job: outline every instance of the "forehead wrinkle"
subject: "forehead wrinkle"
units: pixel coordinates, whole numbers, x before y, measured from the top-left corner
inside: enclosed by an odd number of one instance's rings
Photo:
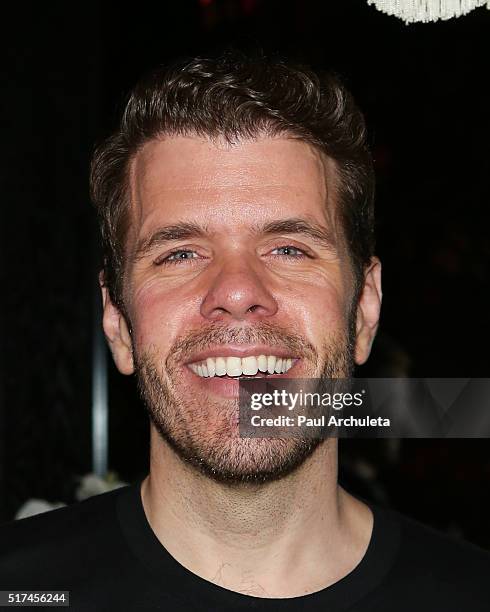
[[[285,183],[283,179],[275,181],[268,173],[268,183],[248,183],[249,179],[254,177],[253,167],[246,173],[240,173],[240,166],[236,167],[232,164],[227,169],[227,177],[231,176],[233,180],[216,180],[220,175],[218,166],[211,179],[208,175],[188,174],[184,177],[186,181],[198,178],[193,184],[187,186],[172,183],[176,177],[175,173],[167,174],[164,169],[156,167],[154,161],[158,156],[158,148],[150,146],[159,142],[149,142],[134,156],[129,169],[131,192],[131,220],[128,233],[135,240],[135,229],[139,234],[148,219],[153,215],[165,200],[165,193],[181,193],[184,201],[186,193],[200,193],[203,197],[203,204],[211,213],[213,204],[218,215],[221,201],[214,201],[209,195],[215,195],[222,199],[221,194],[212,194],[218,190],[229,187],[231,194],[223,194],[227,200],[239,203],[242,198],[242,192],[246,198],[254,199],[250,192],[278,191],[278,193],[269,194],[279,207],[283,196],[280,191],[285,191],[288,201],[292,193],[298,199],[311,196],[319,198],[322,203],[322,216],[337,234],[335,204],[331,198],[336,187],[330,188],[330,183],[335,181],[335,163],[316,147],[305,143],[304,154],[306,159],[310,159],[310,174],[314,180],[306,182],[311,185],[311,191],[302,184],[300,190],[291,177],[291,181]],[[245,157],[254,161],[254,155],[250,154]],[[146,202],[150,203],[149,210],[145,211]],[[257,159],[257,163],[261,163],[260,154]],[[209,186],[209,179],[214,182]],[[240,179],[233,184],[235,178]]]
[[[311,174],[312,165],[321,175],[326,171],[322,165],[324,154],[315,146],[295,138],[259,138],[239,143],[232,147],[222,150],[207,139],[200,138],[171,137],[154,139],[146,143],[137,154],[133,166],[143,166],[144,171],[142,178],[145,183],[148,177],[157,178],[162,175],[161,168],[151,162],[162,156],[167,159],[165,177],[167,190],[181,189],[182,178],[181,171],[185,174],[185,181],[193,188],[203,189],[210,182],[219,187],[227,187],[232,181],[236,185],[250,185],[257,184],[263,186],[264,172],[257,171],[257,166],[261,170],[267,165],[267,186],[284,186],[284,166],[280,153],[284,148],[299,147],[300,154],[296,153],[296,162],[297,172],[303,175],[305,171]],[[272,154],[266,154],[254,145],[259,145],[263,141],[272,143]],[[172,141],[177,146],[184,146],[184,154],[175,154],[172,150]],[[238,149],[240,155],[234,155]],[[277,150],[279,155],[274,154]]]

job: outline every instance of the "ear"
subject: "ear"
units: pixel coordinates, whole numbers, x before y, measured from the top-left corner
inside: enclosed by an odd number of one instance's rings
[[[130,375],[134,372],[134,368],[132,348],[132,341],[128,326],[125,317],[113,303],[110,297],[108,289],[104,284],[104,276],[102,271],[99,275],[99,283],[101,288],[103,304],[103,329],[116,366],[122,374]]]
[[[371,349],[378,327],[382,297],[381,282],[381,263],[377,257],[372,257],[371,262],[365,271],[364,278],[364,284],[361,293],[357,309],[356,332],[355,357],[355,361],[358,366],[365,363],[369,356]]]

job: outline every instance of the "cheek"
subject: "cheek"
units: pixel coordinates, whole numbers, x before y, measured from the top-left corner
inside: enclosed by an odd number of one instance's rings
[[[313,343],[317,344],[320,338],[325,337],[329,332],[333,333],[340,330],[344,330],[347,322],[344,301],[334,292],[325,290],[324,292],[318,291],[309,296],[306,296],[299,301],[296,306],[297,318],[303,321],[304,328]]]
[[[156,346],[161,354],[169,349],[173,341],[185,324],[184,322],[189,313],[189,308],[178,292],[163,291],[156,283],[146,285],[134,293],[132,303],[131,313],[136,346],[146,349],[152,345]]]
[[[282,310],[291,322],[300,324],[312,342],[317,343],[319,338],[323,338],[329,331],[344,330],[347,324],[348,318],[350,276],[347,271],[340,267],[332,270],[318,269],[313,281],[302,283],[300,292],[294,284],[287,284],[282,287],[280,301],[283,305]]]

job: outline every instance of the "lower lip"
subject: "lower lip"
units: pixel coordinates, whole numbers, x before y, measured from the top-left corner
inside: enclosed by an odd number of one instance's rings
[[[249,380],[267,378],[267,379],[282,378],[291,378],[290,374],[295,368],[299,360],[297,360],[287,373],[282,374],[274,374],[263,376],[241,378],[243,379],[236,378],[220,377],[215,376],[211,377],[201,377],[193,372],[186,366],[184,366],[194,384],[197,383],[200,385],[201,389],[224,398],[233,399],[239,399],[239,386],[240,380]]]

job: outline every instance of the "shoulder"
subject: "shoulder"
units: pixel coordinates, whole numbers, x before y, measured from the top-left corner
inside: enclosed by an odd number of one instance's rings
[[[0,588],[7,581],[11,585],[19,579],[41,579],[45,576],[51,576],[58,571],[61,575],[71,567],[87,565],[95,561],[105,543],[109,544],[118,541],[118,529],[116,510],[116,501],[122,489],[113,491],[92,497],[84,501],[62,508],[19,520],[0,525]]]
[[[490,553],[466,541],[449,536],[421,523],[392,510],[378,509],[378,515],[382,524],[392,523],[397,526],[399,533],[398,552],[385,586],[403,589],[408,599],[420,602],[425,600],[437,602],[438,606],[445,605],[447,610],[490,610]]]
[[[438,568],[445,572],[457,571],[458,575],[473,574],[473,570],[484,569],[488,571],[490,567],[490,552],[485,550],[462,539],[450,536],[412,519],[395,512],[395,517],[400,521],[402,535],[402,540],[405,544],[404,549],[404,555],[407,559],[416,560],[423,566],[433,567],[435,572]]]
[[[49,544],[67,537],[71,538],[88,531],[93,533],[93,529],[98,527],[114,513],[115,501],[121,490],[114,490],[71,505],[0,525],[0,557],[12,547],[18,548],[20,544],[37,546],[43,544]]]

